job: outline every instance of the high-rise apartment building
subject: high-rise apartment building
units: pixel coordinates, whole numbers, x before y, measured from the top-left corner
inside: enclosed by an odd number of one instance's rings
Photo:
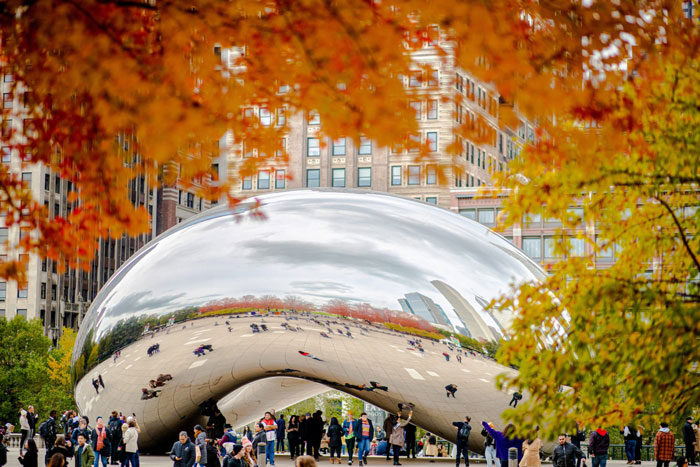
[[[0,281],[0,317],[11,318],[19,314],[29,319],[40,318],[44,325],[45,334],[55,341],[60,335],[63,326],[77,329],[90,304],[100,289],[123,263],[140,248],[157,235],[185,219],[210,207],[210,203],[176,185],[161,188],[149,186],[145,177],[139,177],[130,181],[128,187],[129,199],[134,205],[147,207],[151,218],[151,230],[136,237],[123,236],[116,239],[101,239],[95,258],[86,269],[69,270],[59,274],[56,262],[51,260],[41,260],[37,255],[30,254],[27,275],[27,286],[21,289],[15,281]],[[46,206],[50,217],[67,216],[76,205],[68,202],[68,195],[74,188],[71,182],[63,179],[48,167],[42,164],[26,164],[17,152],[6,146],[2,146],[2,164],[13,173],[21,174],[22,180],[31,186],[33,198]],[[25,233],[16,226],[5,227],[4,217],[8,214],[0,211],[0,241],[8,240],[8,246],[0,246],[0,260],[7,259],[13,254],[12,247],[22,235],[35,233]],[[10,70],[3,70],[1,83],[4,109],[22,110],[22,99],[13,98],[9,91],[13,78]],[[133,141],[120,135],[115,142],[125,154],[133,153],[135,158]],[[2,122],[4,128],[22,129],[23,120],[14,118]]]
[[[286,125],[288,129],[283,144],[289,155],[289,163],[273,162],[253,176],[245,178],[233,189],[235,196],[246,197],[271,191],[310,187],[358,188],[392,193],[418,199],[444,207],[451,207],[451,188],[489,186],[493,171],[504,170],[507,162],[517,156],[523,143],[528,139],[534,139],[534,127],[523,119],[519,129],[501,128],[498,111],[505,105],[493,86],[479,81],[457,63],[450,43],[443,40],[438,45],[448,52],[445,58],[430,44],[412,54],[416,71],[403,78],[405,86],[416,92],[417,97],[407,104],[414,110],[419,129],[413,141],[430,147],[432,161],[428,163],[415,163],[417,153],[409,150],[377,146],[372,140],[362,138],[358,145],[349,138],[330,139],[320,133],[321,120],[318,114],[275,115],[265,108],[247,108],[248,117],[256,116],[263,125]],[[456,165],[447,150],[455,140],[455,129],[466,122],[480,120],[491,137],[489,144],[477,144],[465,139],[458,139],[462,150]],[[228,168],[233,171],[247,158],[256,156],[255,151],[246,151],[245,142],[236,140],[230,132],[224,140],[224,150]],[[235,53],[225,53],[221,56],[230,68],[234,65]],[[438,166],[445,168],[446,185],[438,182]],[[462,104],[458,106],[443,101],[453,102],[456,94],[463,94]]]

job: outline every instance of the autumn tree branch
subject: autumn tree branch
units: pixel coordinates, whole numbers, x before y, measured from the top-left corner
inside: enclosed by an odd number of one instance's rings
[[[688,242],[685,232],[680,223],[672,207],[664,200],[659,196],[657,195],[653,197],[668,211],[677,227],[679,233],[685,248],[687,252],[690,256],[694,263],[697,270],[700,271],[700,263],[697,258],[695,254],[692,250]]]

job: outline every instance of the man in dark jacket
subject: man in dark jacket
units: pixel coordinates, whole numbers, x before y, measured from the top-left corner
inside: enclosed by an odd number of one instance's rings
[[[3,467],[7,462],[7,449],[4,443],[4,436],[0,434],[0,467]]]
[[[276,423],[277,427],[276,432],[276,442],[277,440],[276,448],[279,453],[284,452],[285,448],[285,444],[284,442],[286,430],[286,422],[282,413]]]
[[[324,429],[324,422],[322,418],[322,412],[319,410],[314,413],[309,426],[309,438],[311,442],[313,452],[313,456],[318,462],[319,456],[319,452],[321,441],[323,437]],[[307,454],[308,456],[308,449]]]
[[[221,413],[217,407],[214,407],[212,414],[208,420],[207,425],[207,438],[216,440],[221,439],[224,433],[224,427],[226,423],[226,417]]]
[[[185,431],[179,433],[179,440],[174,443],[171,449],[170,458],[174,461],[173,467],[193,467],[195,460],[195,446],[191,441]]]
[[[84,418],[80,418],[79,427],[73,430],[71,440],[74,447],[78,445],[78,437],[81,433],[86,439],[86,443],[90,444],[90,437],[91,433],[87,426],[87,422]]]
[[[384,432],[386,441],[388,442],[391,436],[395,422],[394,414],[389,414],[387,418],[384,420],[383,427]],[[387,449],[386,456],[386,460],[390,460],[390,456],[389,449]]]
[[[581,451],[581,442],[585,440],[585,430],[579,427],[577,423],[577,428],[575,433],[571,437],[571,444],[575,445]],[[576,467],[581,467],[582,456],[577,455],[576,462]]]
[[[457,427],[456,460],[456,466],[459,467],[460,457],[463,456],[465,461],[465,466],[469,466],[468,447],[468,441],[471,430],[469,423],[471,419],[469,416],[465,416],[464,421],[460,422],[452,422],[453,426]]]
[[[119,449],[120,444],[122,439],[122,428],[121,430],[122,421],[119,417],[117,412],[113,411],[109,419],[108,424],[109,431],[111,435],[110,444],[111,442],[111,452],[110,465],[118,465]]]
[[[610,441],[609,435],[606,430],[599,428],[592,432],[589,441],[589,447],[588,449],[592,459],[592,467],[606,467],[608,452]]]
[[[416,431],[417,429],[415,425],[410,423],[404,428],[405,432],[405,446],[407,458],[413,457],[415,460],[416,456]]]
[[[559,443],[555,448],[553,452],[552,461],[554,467],[574,467],[576,462],[577,455],[582,455],[581,451],[574,445],[566,441],[566,434],[559,434]]]
[[[682,428],[683,439],[685,444],[686,451],[686,458],[689,466],[696,466],[699,464],[695,463],[695,435],[692,427],[693,419],[692,417],[688,417],[685,423]]]

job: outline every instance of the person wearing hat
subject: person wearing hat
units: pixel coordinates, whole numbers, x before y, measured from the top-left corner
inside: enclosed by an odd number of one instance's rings
[[[242,459],[245,465],[244,467],[252,467],[257,466],[257,462],[252,443],[247,437],[244,437],[242,441],[242,445],[244,452]]]
[[[227,444],[232,446],[237,443],[237,437],[233,429],[231,424],[225,424],[224,428],[225,432],[219,441],[217,442],[221,449],[220,450],[223,455],[225,455]]]
[[[226,448],[227,453],[222,462],[222,467],[245,467],[243,459],[245,452],[241,444],[231,444],[229,447],[228,442]]]
[[[170,457],[173,461],[173,467],[193,467],[195,460],[195,446],[189,438],[185,431],[181,431],[179,435],[179,440],[174,443],[171,449]]]
[[[197,424],[194,428],[195,445],[196,449],[196,457],[195,462],[200,466],[205,466],[207,463],[206,436],[205,432],[201,425]]]

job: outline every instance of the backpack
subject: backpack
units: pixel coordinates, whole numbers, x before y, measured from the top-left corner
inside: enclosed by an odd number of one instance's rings
[[[461,439],[468,439],[471,429],[467,423],[463,423],[460,428],[458,432],[458,437]]]
[[[39,434],[42,438],[47,438],[49,435],[49,431],[48,420],[41,423],[38,430]]]

